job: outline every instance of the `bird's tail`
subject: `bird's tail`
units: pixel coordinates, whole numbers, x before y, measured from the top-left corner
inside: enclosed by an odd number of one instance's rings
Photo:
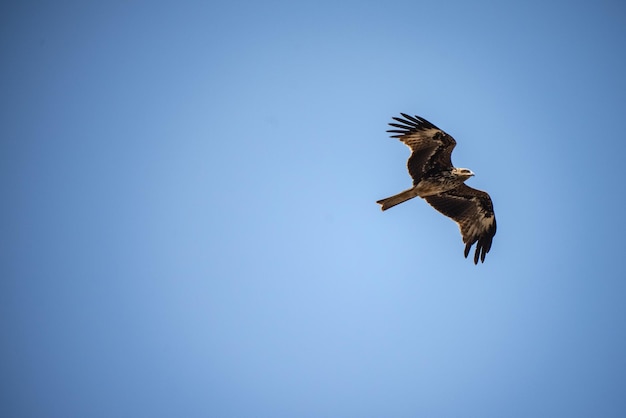
[[[417,196],[418,195],[415,189],[411,188],[395,195],[375,202],[381,205],[381,210],[385,211],[390,208],[404,202]]]

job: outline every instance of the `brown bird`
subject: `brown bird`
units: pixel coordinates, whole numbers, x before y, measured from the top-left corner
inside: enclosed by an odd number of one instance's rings
[[[459,226],[465,245],[464,256],[467,257],[473,244],[477,243],[473,262],[477,264],[479,259],[483,262],[491,247],[493,238],[496,233],[496,222],[492,201],[488,193],[467,186],[463,183],[475,174],[469,169],[452,167],[451,154],[456,144],[455,139],[428,121],[418,116],[410,116],[401,112],[403,118],[393,117],[396,122],[388,125],[398,129],[388,130],[394,138],[398,138],[412,150],[407,163],[409,173],[413,179],[413,187],[391,197],[377,201],[383,211],[418,196],[423,198],[438,211],[454,220]]]

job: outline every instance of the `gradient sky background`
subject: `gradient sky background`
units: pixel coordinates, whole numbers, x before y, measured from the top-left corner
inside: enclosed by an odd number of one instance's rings
[[[620,417],[626,416],[626,297],[624,168],[626,100],[626,9],[621,2],[519,1],[292,2],[10,1],[0,5],[1,94],[0,99],[1,268],[0,295],[0,416],[11,417]],[[375,202],[411,185],[405,166],[409,149],[386,134],[387,123],[401,112],[422,115],[458,139],[452,162],[478,174],[467,183],[492,194],[499,229],[485,263],[476,267],[464,255],[458,227],[418,198],[382,214]]]

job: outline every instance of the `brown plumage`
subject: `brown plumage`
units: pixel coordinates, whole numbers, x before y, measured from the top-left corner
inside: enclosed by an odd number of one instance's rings
[[[423,118],[402,113],[403,118],[393,117],[396,122],[388,124],[396,129],[388,131],[409,147],[412,151],[407,163],[409,173],[413,179],[413,187],[398,194],[378,201],[383,211],[412,198],[418,196],[423,198],[438,211],[454,220],[459,226],[465,247],[464,255],[467,257],[473,244],[477,243],[474,259],[475,264],[480,260],[484,263],[485,256],[489,251],[496,232],[496,221],[491,198],[486,192],[474,189],[463,183],[475,174],[468,169],[452,167],[451,154],[456,144],[454,138]]]

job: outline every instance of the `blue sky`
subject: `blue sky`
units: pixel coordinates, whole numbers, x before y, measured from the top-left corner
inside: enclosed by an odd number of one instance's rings
[[[617,2],[280,2],[22,2],[0,5],[1,86],[0,107],[1,277],[0,286],[0,415],[10,417],[435,417],[624,416],[626,409],[626,326],[624,247],[623,123],[626,106],[626,10]],[[499,228],[485,263],[477,266],[465,258],[458,227],[418,198],[382,213],[375,201],[405,189],[412,184],[405,167],[409,149],[386,135],[387,123],[401,112],[423,116],[457,138],[453,162],[477,173],[467,184],[492,194]]]

